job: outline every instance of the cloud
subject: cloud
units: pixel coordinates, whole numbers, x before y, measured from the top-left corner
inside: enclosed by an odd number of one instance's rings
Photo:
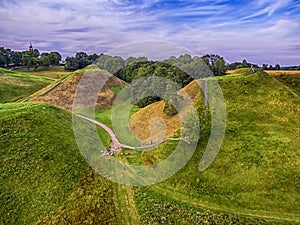
[[[199,54],[209,52],[222,54],[230,60],[238,60],[238,57],[249,56],[263,61],[263,57],[275,59],[278,54],[289,54],[288,49],[293,45],[298,44],[300,14],[299,13],[300,5],[291,0],[271,1],[272,0],[236,1],[219,0],[215,1],[207,0],[179,0],[175,1],[159,0],[92,0],[88,2],[84,0],[41,0],[37,1],[29,0],[21,0],[17,1],[1,1],[0,6],[0,30],[1,34],[0,41],[3,45],[18,50],[23,50],[27,47],[29,40],[33,41],[34,45],[44,51],[53,50],[59,51],[65,56],[73,55],[77,51],[85,51],[99,54],[127,43],[148,40],[159,40],[173,42],[194,50]],[[299,57],[292,58],[281,56],[282,63],[296,63]],[[282,50],[274,50],[274,46],[279,46]]]
[[[251,14],[243,18],[244,20],[247,19],[259,16],[266,14],[270,17],[271,16],[278,10],[287,6],[291,3],[291,0],[281,0],[277,1],[269,0],[258,0],[253,2],[251,6],[252,8],[256,9],[253,14]]]
[[[282,37],[286,36],[290,34],[294,34],[296,30],[300,29],[299,28],[299,23],[296,22],[296,21],[284,19],[280,19],[282,20],[275,21],[277,22],[273,25],[267,28],[260,30],[261,33],[266,34],[271,36],[275,36]]]

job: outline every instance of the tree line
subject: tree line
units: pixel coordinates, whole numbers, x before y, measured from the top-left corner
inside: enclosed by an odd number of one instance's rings
[[[151,61],[144,57],[135,58],[131,57],[125,60],[118,56],[101,55],[96,61],[95,63],[98,67],[111,73],[117,77],[131,84],[131,95],[133,103],[142,108],[154,102],[164,99],[170,99],[165,102],[164,112],[170,116],[175,115],[177,112],[174,106],[178,105],[179,100],[176,92],[181,88],[187,85],[195,79],[199,79],[205,77],[218,76],[225,75],[227,69],[225,60],[220,56],[212,54],[210,55],[205,55],[201,57],[197,56],[192,57],[190,54],[185,54],[178,57],[173,56],[163,61]],[[170,81],[177,85],[175,86],[171,85]],[[167,79],[159,79],[154,77],[165,78]],[[160,93],[159,97],[156,93]]]
[[[205,63],[215,76],[225,75],[227,70],[233,70],[241,68],[259,67],[258,65],[248,62],[245,58],[242,62],[226,63],[223,57],[215,54],[207,54],[200,57],[198,56],[192,57],[187,54],[177,57],[173,56],[163,61],[165,63],[180,67],[189,74],[193,76],[197,75],[197,71],[203,62]],[[38,49],[34,49],[33,51],[14,51],[0,46],[0,67],[5,68],[9,67],[24,66],[29,69],[32,68],[37,69],[40,65],[46,68],[50,66],[59,66],[62,59],[61,53],[55,51],[47,53],[40,53]],[[113,73],[117,72],[119,69],[131,64],[149,61],[146,57],[130,57],[125,60],[118,56],[109,56],[101,54],[99,55],[95,54],[89,55],[84,52],[77,52],[74,57],[67,57],[65,61],[62,65],[65,65],[65,69],[71,71],[83,68],[95,62],[104,68]],[[295,66],[281,67],[278,63],[274,65],[264,64],[260,67],[265,70],[300,70],[300,66]]]
[[[236,62],[229,64],[226,65],[228,70],[233,70],[241,68],[249,68],[253,67],[258,68],[260,67],[256,64],[248,62],[247,61],[245,58],[242,62]],[[263,63],[261,67],[264,70],[300,70],[300,65],[298,66],[293,66],[281,67],[280,64],[271,65]]]
[[[11,67],[23,66],[27,67],[28,71],[31,68],[37,69],[40,66],[46,67],[46,68],[50,66],[58,66],[61,60],[62,60],[62,56],[58,52],[54,52],[44,53],[40,54],[39,50],[35,49],[31,51],[28,50],[24,51],[14,51],[10,49],[7,49],[3,47],[0,47],[0,67],[4,68]]]
[[[62,58],[61,54],[55,51],[53,52],[40,53],[38,49],[22,51],[15,51],[0,46],[0,67],[8,67],[25,66],[29,69],[32,68],[36,69],[40,66],[46,67],[59,65]],[[125,60],[121,57],[117,56],[110,56],[102,54],[99,55],[95,54],[89,55],[84,52],[78,52],[72,57],[67,57],[65,61],[65,70],[74,70],[81,69],[95,62],[102,68],[106,69],[110,72],[115,73],[120,69],[128,65],[140,62],[147,62],[152,63],[145,57],[130,57]],[[200,57],[196,56],[192,58],[190,55],[186,54],[177,58],[173,56],[163,61],[164,63],[179,67],[191,74],[195,76],[197,68],[202,67],[204,61],[212,72],[213,70],[214,75],[225,75],[227,68],[225,64],[225,60],[221,57],[213,54]]]

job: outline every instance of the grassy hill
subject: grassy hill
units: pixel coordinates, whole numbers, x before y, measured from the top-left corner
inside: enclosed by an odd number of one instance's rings
[[[167,116],[163,111],[165,105],[165,101],[160,101],[149,105],[144,108],[142,108],[130,118],[130,129],[134,134],[134,135],[145,143],[149,143],[150,139],[154,142],[157,142],[171,136],[175,135],[181,126],[180,117],[178,114],[171,117]],[[178,92],[179,95],[182,91],[186,93],[190,96],[192,101],[196,102],[200,100],[201,96],[199,89],[199,84],[195,81],[194,80]],[[159,120],[155,121],[156,118],[160,118],[162,120],[166,122],[164,126]],[[166,127],[166,133],[161,132],[164,131]],[[153,122],[152,126],[148,126]]]
[[[223,91],[227,109],[227,125],[224,142],[215,160],[209,168],[201,173],[197,169],[206,146],[206,140],[201,138],[192,160],[176,175],[162,183],[142,190],[147,195],[148,199],[136,198],[136,203],[141,206],[140,210],[143,214],[149,216],[147,208],[152,208],[152,203],[162,208],[155,215],[160,216],[168,221],[175,221],[173,212],[164,212],[164,205],[175,200],[186,203],[192,206],[221,211],[226,213],[263,219],[254,223],[263,224],[269,220],[275,220],[279,224],[292,224],[300,222],[299,212],[300,208],[300,194],[299,190],[300,182],[300,156],[299,152],[300,146],[300,98],[289,89],[262,71],[250,75],[250,69],[243,69],[234,72],[231,76],[217,77]],[[156,163],[170,155],[172,144],[165,144],[140,155],[134,160],[130,156],[129,161],[139,162],[145,165],[155,162]],[[142,109],[144,114],[148,110],[155,111],[154,106]],[[157,200],[158,195],[165,196],[166,200]],[[141,123],[142,129],[147,129],[148,124]],[[137,194],[141,191],[137,188]]]
[[[195,154],[185,167],[177,174],[165,181],[155,185],[144,187],[134,187],[115,184],[94,173],[80,154],[73,135],[71,113],[44,103],[32,103],[20,104],[12,103],[0,105],[0,171],[0,224],[277,224],[299,224],[300,196],[300,153],[300,100],[298,95],[262,71],[250,75],[250,69],[242,69],[233,72],[231,75],[217,78],[223,91],[227,110],[227,125],[224,142],[216,158],[207,170],[199,172],[198,167],[207,143],[207,135],[201,136]],[[76,86],[84,70],[65,75],[56,86],[48,92],[49,87],[36,94],[44,94],[33,101],[46,101],[70,109]],[[168,127],[167,135],[173,135],[179,128],[176,117],[162,117],[162,102],[158,102],[137,111],[131,118],[131,127],[136,134],[146,138],[151,132],[147,130],[151,118],[160,117],[165,120]],[[114,157],[131,164],[147,166],[165,159],[176,146],[177,142],[167,142],[151,150],[133,154],[131,150],[124,150],[122,154]],[[107,85],[102,99],[105,100],[119,92],[123,84],[120,80]],[[97,110],[96,119],[111,126],[109,103],[102,108]],[[201,94],[197,92],[197,84],[193,82],[183,89],[189,93],[194,101],[201,101]],[[99,128],[99,134],[106,147],[109,143],[109,135]]]
[[[16,104],[1,104],[0,107],[0,191],[0,224],[71,224],[117,224],[113,196],[112,183],[98,175],[94,174],[87,164],[77,147],[73,134],[71,118],[70,113],[44,103],[36,103]]]
[[[34,98],[30,101],[37,102],[46,102],[51,104],[62,108],[68,110],[72,109],[73,102],[76,91],[81,78],[86,72],[91,73],[99,80],[106,78],[104,74],[108,74],[108,72],[102,71],[89,67],[85,69],[79,70],[72,73],[66,75],[59,80],[45,88],[34,94]],[[125,86],[125,82],[113,76],[107,80],[107,81],[98,95],[97,103],[98,107],[103,108],[110,108],[116,96],[117,92]]]
[[[269,71],[265,71],[272,76],[280,82],[287,86],[297,93],[300,97],[300,71],[280,71],[282,70],[277,71],[273,71],[267,70]]]
[[[22,73],[14,71],[9,71],[5,69],[0,68],[0,103],[11,102],[16,101],[30,95],[35,92],[46,86],[52,82],[54,82],[52,80],[32,75],[30,75],[26,73]]]

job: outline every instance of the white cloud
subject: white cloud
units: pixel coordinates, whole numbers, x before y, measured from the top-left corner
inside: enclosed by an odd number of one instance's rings
[[[251,8],[252,7],[258,10],[254,10],[254,13],[244,17],[243,20],[248,19],[265,14],[268,14],[268,16],[272,16],[274,12],[290,4],[291,2],[291,0],[280,0],[276,1],[272,0],[260,0],[256,1],[253,1]]]
[[[275,21],[277,22],[273,25],[267,28],[260,30],[259,33],[265,34],[271,36],[275,36],[282,37],[295,33],[295,31],[299,29],[299,23],[298,23],[294,21],[285,19],[280,19],[282,20]]]
[[[27,1],[20,1],[16,4],[7,1],[0,9],[0,30],[1,34],[0,41],[6,46],[18,50],[26,48],[30,39],[34,41],[34,45],[41,48],[61,51],[64,56],[72,55],[77,51],[83,51],[100,53],[126,43],[147,40],[159,40],[173,42],[194,50],[198,53],[214,52],[228,55],[230,60],[247,55],[255,57],[255,52],[262,55],[262,49],[267,52],[272,52],[273,58],[276,53],[273,46],[281,46],[281,49],[287,49],[292,45],[298,44],[295,38],[299,32],[299,18],[290,19],[274,17],[274,13],[289,4],[290,0],[275,1],[267,0],[257,0],[252,3],[236,8],[228,4],[215,5],[216,2],[220,3],[225,1],[200,1],[185,1],[192,3],[181,10],[174,8],[151,8],[160,1],[156,0],[133,1],[112,0],[93,0],[88,2],[84,0],[73,1],[69,0],[44,0],[36,1],[31,0]],[[254,16],[267,14],[269,19],[259,23],[255,22]],[[246,16],[247,22],[243,21],[241,16],[246,14],[250,14]],[[284,51],[277,51],[282,55]]]

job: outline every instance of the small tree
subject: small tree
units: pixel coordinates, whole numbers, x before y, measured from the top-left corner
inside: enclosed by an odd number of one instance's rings
[[[219,58],[218,58],[215,63],[215,75],[217,76],[221,76],[226,74],[227,69],[225,61],[223,58],[223,57]]]
[[[262,67],[263,70],[267,70],[268,68],[268,64],[263,64]]]
[[[242,62],[243,69],[244,68],[245,68],[249,67],[248,63],[246,59],[245,58]]]
[[[281,68],[279,64],[276,64],[275,66],[275,70],[280,70],[280,68]]]

